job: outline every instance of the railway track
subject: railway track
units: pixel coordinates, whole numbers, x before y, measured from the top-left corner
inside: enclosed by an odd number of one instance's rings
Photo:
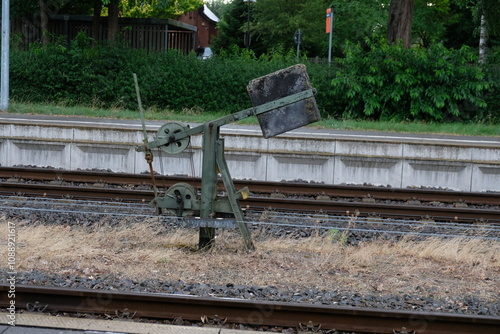
[[[425,190],[420,193],[414,189],[397,189],[373,187],[342,187],[303,183],[270,183],[243,181],[238,181],[239,185],[249,185],[253,192],[260,194],[240,201],[241,206],[257,211],[270,210],[328,214],[333,215],[355,215],[363,217],[375,217],[401,219],[421,219],[458,222],[500,223],[500,210],[489,207],[498,202],[500,197],[492,193],[472,193],[436,191]],[[100,200],[124,202],[150,202],[153,198],[153,192],[149,190],[138,190],[139,186],[146,188],[150,177],[143,175],[110,173],[106,172],[66,171],[51,169],[29,168],[9,168],[1,167],[0,176],[6,180],[0,184],[0,194],[7,196],[47,197]],[[157,184],[163,187],[168,187],[179,182],[190,182],[198,187],[201,180],[184,177],[158,177]],[[481,207],[470,207],[462,198],[468,198],[469,202]],[[428,201],[439,205],[423,205],[420,203]],[[329,197],[335,193],[337,197]],[[363,192],[365,197],[359,198]],[[391,202],[399,199],[398,203]],[[275,196],[278,192],[282,196]]]
[[[133,293],[114,291],[99,291],[87,289],[74,289],[25,285],[17,285],[15,289],[16,308],[36,312],[70,312],[78,314],[90,313],[115,318],[126,318],[181,319],[211,326],[226,326],[232,324],[256,327],[294,328],[299,332],[331,333],[335,330],[340,331],[353,331],[367,333],[405,333],[436,334],[452,333],[457,334],[500,334],[500,318],[487,316],[446,313],[423,312],[317,305],[301,303],[282,303],[252,300],[217,298],[206,298],[191,296],[154,293]],[[3,295],[7,295],[10,286],[2,283],[0,290]],[[0,304],[1,308],[9,306],[7,299],[1,299]]]
[[[378,200],[418,201],[427,202],[460,203],[487,205],[500,205],[500,193],[450,191],[446,190],[398,188],[365,186],[330,185],[317,183],[267,182],[248,180],[233,180],[236,188],[247,186],[255,193],[278,193],[289,195],[315,196],[322,195],[331,197],[352,198],[372,198]],[[149,174],[139,174],[117,173],[98,171],[72,171],[56,169],[20,167],[0,167],[0,178],[15,180],[19,179],[45,181],[53,181],[83,183],[102,183],[112,185],[131,185],[138,186],[151,184],[151,178]],[[201,186],[200,178],[181,176],[155,176],[159,186],[169,187],[176,183],[183,182],[190,183],[197,187]]]

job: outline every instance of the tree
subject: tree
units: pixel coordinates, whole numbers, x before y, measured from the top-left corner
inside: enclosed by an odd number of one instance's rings
[[[107,5],[108,9],[108,41],[113,42],[119,30],[118,19],[121,11],[122,16],[128,17],[167,18],[174,18],[179,16],[186,12],[199,8],[203,4],[203,0],[142,0],[102,0],[103,4]]]
[[[335,0],[331,3],[334,8],[333,25],[333,43],[334,53],[340,56],[344,56],[344,47],[347,42],[358,44],[366,45],[366,40],[376,40],[381,36],[385,36],[387,31],[387,21],[389,0]]]
[[[414,6],[414,0],[391,0],[389,12],[387,35],[388,42],[391,44],[402,42],[402,45],[406,48],[410,48],[412,42],[411,37],[411,31],[413,18]]]
[[[241,48],[244,48],[244,28],[247,21],[247,5],[240,0],[236,0],[229,3],[218,24],[218,36],[212,40],[212,46],[215,52],[219,53],[224,49],[228,49],[234,46]]]
[[[48,32],[48,28],[49,18],[48,20],[49,12],[48,6],[46,0],[39,0],[40,12],[40,20],[41,36],[42,45],[47,45],[49,42],[49,38],[47,32]]]
[[[340,56],[347,40],[356,43],[362,43],[376,35],[385,35],[389,0],[311,0],[307,1],[293,0],[258,0],[252,7],[251,22],[250,26],[252,38],[252,50],[258,54],[271,52],[275,49],[281,48],[285,50],[295,49],[294,34],[300,28],[302,35],[301,51],[305,53],[310,57],[325,57],[328,49],[328,36],[325,32],[325,21],[326,9],[330,6],[334,8],[333,29],[333,52]],[[215,49],[226,48],[233,44],[243,47],[243,36],[246,30],[247,7],[242,0],[234,0],[227,7],[219,23],[219,37]]]
[[[299,0],[258,0],[254,7],[253,16],[255,19],[253,36],[262,44],[262,48],[257,50],[258,53],[281,46],[286,50],[295,48],[294,33],[300,28],[302,35],[301,49],[310,56],[316,56],[322,54],[323,46],[327,41],[327,36],[325,32],[325,12],[330,1],[326,0],[311,0],[307,1]]]
[[[228,7],[228,3],[223,0],[207,0],[209,1],[205,1],[205,2],[212,12],[219,18],[221,18]]]
[[[459,6],[465,7],[470,9],[472,13],[477,26],[479,27],[479,63],[486,63],[487,53],[487,46],[490,33],[491,34],[500,34],[500,1],[496,0],[455,0]]]
[[[133,0],[120,0],[120,7],[122,17],[159,18],[175,18],[187,12],[200,8],[203,4],[203,0],[149,0],[145,1]]]
[[[103,5],[101,0],[95,0],[94,3],[93,12],[93,16],[91,32],[92,41],[92,45],[95,46],[99,38],[99,26],[102,9],[102,5]]]
[[[443,41],[448,27],[458,22],[460,16],[452,11],[450,4],[450,0],[428,0],[424,1],[416,1],[413,18],[412,30],[413,42],[418,43],[423,47],[428,48],[435,43]]]
[[[108,42],[114,42],[115,38],[119,31],[119,24],[118,20],[119,16],[119,0],[108,0],[108,29],[107,38]]]

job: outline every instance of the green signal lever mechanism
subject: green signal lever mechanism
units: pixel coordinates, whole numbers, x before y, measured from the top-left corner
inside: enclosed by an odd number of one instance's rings
[[[198,217],[199,235],[199,249],[209,246],[214,242],[218,216],[234,217],[247,250],[255,250],[239,201],[248,197],[249,191],[247,186],[236,192],[224,154],[224,139],[219,136],[221,126],[257,115],[264,137],[269,138],[319,120],[320,116],[314,97],[314,90],[310,85],[305,65],[299,64],[250,81],[247,88],[253,107],[229,115],[192,128],[177,122],[168,122],[159,129],[153,141],[148,141],[136,76],[134,76],[144,132],[144,143],[135,149],[139,152],[145,152],[147,161],[150,165],[155,197],[149,205],[156,207],[158,213],[168,212],[178,217]],[[192,185],[185,183],[174,184],[162,195],[158,194],[151,165],[154,148],[170,154],[178,154],[189,146],[191,135],[203,134],[202,145],[202,161],[201,190],[200,195]],[[217,185],[219,172],[226,191],[226,196],[217,196]]]

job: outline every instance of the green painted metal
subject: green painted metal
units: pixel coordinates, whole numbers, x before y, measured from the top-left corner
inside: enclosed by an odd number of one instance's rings
[[[212,124],[212,127],[220,127],[249,117],[258,115],[272,110],[278,108],[283,107],[314,96],[313,90],[309,89],[274,101],[263,104],[259,106],[246,109],[218,119],[213,121],[210,121],[198,126],[180,132],[174,133],[170,137],[157,138],[153,141],[148,143],[147,145],[150,149],[159,147],[171,143],[178,142],[183,139],[204,132],[207,124]],[[137,150],[140,151],[144,150],[143,146],[139,146]]]
[[[215,213],[213,209],[213,204],[216,197],[217,185],[217,178],[215,150],[219,133],[219,127],[215,126],[212,122],[206,122],[203,126],[203,147],[202,170],[201,197],[200,218],[215,218]],[[205,227],[201,227],[199,233],[199,249],[209,246],[213,243],[215,236],[215,228]]]
[[[255,248],[251,239],[250,232],[247,225],[244,220],[244,216],[239,203],[236,189],[235,188],[225,159],[224,152],[224,139],[218,139],[217,144],[216,158],[217,162],[226,190],[228,199],[232,208],[233,213],[235,217],[241,235],[245,243],[246,250],[254,250]],[[247,190],[242,190],[247,192]]]
[[[237,191],[234,186],[224,154],[224,140],[219,137],[221,126],[292,104],[314,96],[312,88],[298,93],[217,119],[192,128],[174,123],[167,123],[161,127],[161,133],[156,136],[155,140],[137,147],[137,151],[151,152],[152,148],[158,148],[168,153],[175,154],[185,149],[191,135],[203,133],[201,194],[200,198],[196,198],[194,188],[186,184],[175,184],[162,196],[156,196],[151,205],[157,208],[159,212],[166,210],[180,217],[199,214],[201,224],[199,228],[199,248],[211,247],[215,238],[215,223],[210,223],[220,216],[233,215],[247,250],[251,251],[255,249],[239,200],[245,197],[248,192],[247,188]],[[227,195],[222,197],[217,195],[218,172],[221,174]]]

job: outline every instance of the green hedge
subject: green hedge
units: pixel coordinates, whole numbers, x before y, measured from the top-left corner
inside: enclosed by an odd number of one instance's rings
[[[11,99],[20,102],[45,103],[63,103],[67,105],[90,105],[105,108],[116,107],[136,110],[137,104],[132,73],[137,73],[139,80],[143,105],[147,107],[167,108],[178,111],[194,108],[208,112],[219,111],[230,113],[250,107],[250,101],[246,89],[248,82],[253,79],[295,64],[294,52],[265,55],[257,59],[249,52],[242,50],[204,60],[198,59],[195,54],[184,55],[174,50],[160,53],[150,53],[118,46],[88,48],[86,42],[73,41],[69,47],[54,45],[43,47],[31,47],[31,51],[11,50]],[[347,57],[331,64],[304,60],[312,83],[317,91],[316,97],[321,113],[337,118],[408,119],[439,121],[477,119],[489,115],[490,120],[498,121],[498,110],[487,109],[490,99],[494,108],[498,108],[499,85],[495,83],[494,76],[486,77],[484,71],[474,63],[470,50],[449,51],[441,47],[425,50],[408,50],[380,45],[367,51],[355,46],[348,49]]]
[[[439,43],[429,48],[404,49],[400,46],[389,46],[385,43],[370,45],[368,50],[364,50],[359,46],[352,45],[347,48],[346,58],[340,61],[341,67],[337,70],[332,85],[332,94],[339,97],[344,107],[344,118],[364,118],[388,120],[444,121],[464,121],[481,118],[487,111],[487,95],[497,88],[484,69],[476,64],[475,54],[465,46],[459,50],[448,50]]]

